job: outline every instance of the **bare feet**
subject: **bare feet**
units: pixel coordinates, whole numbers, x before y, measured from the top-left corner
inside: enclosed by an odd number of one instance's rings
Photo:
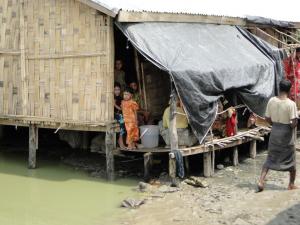
[[[127,147],[123,144],[119,144],[119,146],[121,150],[125,150],[126,148]]]
[[[118,142],[120,149],[126,149],[126,146],[124,145],[123,138],[121,135],[118,140]]]
[[[288,186],[288,190],[294,190],[299,188],[296,186],[297,185],[291,184]]]
[[[258,182],[257,187],[257,192],[262,192],[264,189],[264,184],[260,182]]]
[[[129,143],[127,148],[128,150],[132,150],[136,149],[135,143]]]
[[[122,150],[125,150],[126,148],[126,146],[124,145],[122,146],[120,146],[121,151]]]

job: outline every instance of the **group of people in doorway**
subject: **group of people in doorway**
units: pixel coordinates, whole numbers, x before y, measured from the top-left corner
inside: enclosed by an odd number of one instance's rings
[[[139,139],[139,126],[150,123],[149,122],[150,113],[146,110],[144,108],[143,98],[140,93],[138,89],[138,83],[134,80],[130,81],[128,86],[125,80],[125,73],[123,70],[123,64],[122,60],[117,59],[115,63],[115,68],[114,99],[114,117],[118,122],[120,126],[120,131],[118,139],[118,143],[121,149],[125,149],[126,148],[132,150],[137,148],[137,143]],[[124,139],[126,135],[126,144],[125,146]]]
[[[128,86],[125,80],[125,73],[123,70],[123,62],[120,60],[116,60],[115,65],[114,103],[114,114],[115,120],[117,120],[120,126],[120,131],[118,139],[118,144],[121,149],[128,149],[132,150],[137,148],[139,139],[139,126],[153,123],[150,116],[151,114],[144,107],[143,96],[139,93],[138,84],[135,80],[131,80]],[[188,120],[184,112],[182,102],[178,99],[177,105],[177,109],[176,111],[181,113],[176,114],[178,136],[180,136],[179,143],[180,146],[191,146],[197,143],[197,139],[194,135],[189,127]],[[169,137],[169,121],[170,107],[167,107],[164,111],[162,120],[159,123],[160,134],[165,142],[168,148],[170,144]],[[125,146],[124,139],[126,135],[126,144]]]

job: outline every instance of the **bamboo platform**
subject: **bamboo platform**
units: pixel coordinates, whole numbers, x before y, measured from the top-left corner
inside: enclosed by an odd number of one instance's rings
[[[11,115],[1,116],[0,114],[0,124],[3,125],[9,125],[16,126],[27,127],[31,124],[35,125],[39,128],[43,128],[59,130],[61,129],[66,130],[70,130],[91,131],[106,132],[107,128],[106,129],[107,124],[113,124],[113,128],[118,129],[119,129],[117,125],[114,121],[110,122],[100,122],[102,121],[96,122],[85,121],[65,120],[55,119],[44,117],[27,116],[17,115]]]
[[[204,154],[204,176],[208,177],[214,174],[214,151],[218,150],[219,151],[227,149],[233,148],[233,162],[234,166],[238,165],[238,146],[246,143],[250,142],[250,157],[255,159],[256,155],[256,141],[263,141],[265,135],[269,134],[271,130],[269,127],[261,126],[250,130],[240,131],[237,135],[230,137],[220,139],[216,139],[207,142],[201,145],[185,148],[178,149],[182,155],[185,159],[185,164],[188,169],[188,156],[199,154]],[[147,181],[150,174],[151,169],[152,165],[152,158],[154,154],[158,154],[169,153],[169,162],[170,170],[170,176],[176,169],[176,163],[170,162],[175,160],[175,156],[171,152],[171,148],[165,148],[160,147],[156,148],[142,148],[133,150],[123,149],[119,149],[119,151],[124,153],[129,152],[140,153],[144,155],[144,176]]]

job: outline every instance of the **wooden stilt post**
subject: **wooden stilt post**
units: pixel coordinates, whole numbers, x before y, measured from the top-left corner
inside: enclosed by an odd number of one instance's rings
[[[169,175],[171,178],[171,184],[172,186],[176,186],[177,185],[176,182],[176,159],[174,153],[169,153]]]
[[[238,147],[237,146],[233,148],[233,166],[237,166],[239,164],[238,155]]]
[[[3,129],[4,131],[4,126],[0,125],[0,141],[2,139],[4,134]]]
[[[214,144],[211,151],[211,173],[210,171],[212,177],[213,174],[214,176],[215,166],[215,151]],[[213,143],[214,136],[212,130],[212,128],[210,128],[211,142]]]
[[[144,156],[144,180],[147,182],[148,181],[150,177],[150,173],[152,168],[153,160],[153,156],[151,152],[147,152],[149,153],[145,153]]]
[[[186,172],[186,174],[189,174],[190,170],[189,159],[187,155],[186,157],[184,157],[185,166]]]
[[[212,152],[210,151],[203,154],[203,169],[204,175],[205,177],[209,177],[212,176]]]
[[[117,133],[115,132],[113,132],[113,149],[117,149]]]
[[[178,137],[176,125],[176,118],[177,98],[176,91],[174,85],[174,84],[172,81],[171,88],[171,99],[170,110],[170,114],[169,121],[170,119],[169,127],[170,141],[171,151],[178,150]],[[169,174],[172,180],[172,185],[176,185],[176,161],[175,156],[172,152],[170,153],[169,154]]]
[[[215,153],[214,149],[211,153],[211,176],[214,175],[215,169]]]
[[[113,141],[113,133],[114,131],[112,130],[110,125],[107,125],[107,129],[105,138],[106,152],[106,165],[107,177],[110,181],[114,180],[114,163],[113,146],[114,146]]]
[[[29,127],[29,151],[28,164],[28,168],[31,169],[35,169],[36,167],[36,151],[38,148],[38,127],[36,125],[32,124],[30,124]]]
[[[257,145],[257,141],[255,140],[254,140],[250,142],[250,158],[254,159],[255,158],[256,158]]]
[[[90,146],[88,145],[90,144],[89,141],[89,134],[86,130],[85,132],[84,130],[83,135],[82,149],[87,150],[88,150]]]

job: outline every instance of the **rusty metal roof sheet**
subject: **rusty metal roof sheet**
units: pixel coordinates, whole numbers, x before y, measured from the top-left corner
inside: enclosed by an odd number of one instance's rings
[[[121,10],[131,12],[149,12],[164,13],[187,14],[218,16],[238,17],[243,18],[247,16],[259,16],[272,19],[285,21],[300,22],[300,15],[298,7],[295,7],[299,4],[297,0],[290,0],[281,5],[271,1],[254,0],[250,1],[232,0],[184,0],[186,1],[180,0],[90,0],[93,2],[112,11],[116,14]]]

